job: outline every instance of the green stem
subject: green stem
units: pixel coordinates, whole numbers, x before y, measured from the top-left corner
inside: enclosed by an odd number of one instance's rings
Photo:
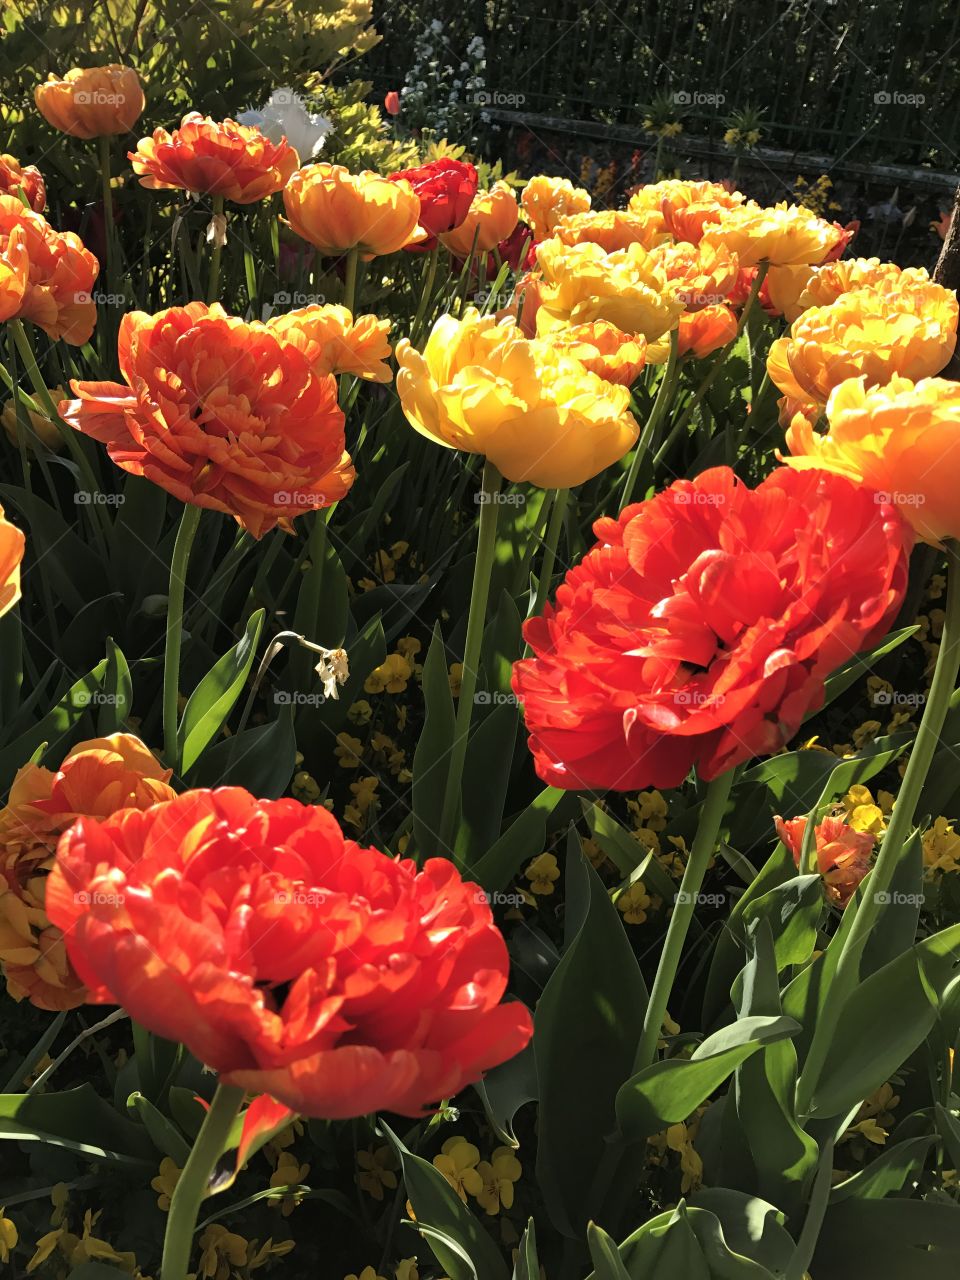
[[[245,1094],[241,1088],[219,1084],[189,1157],[178,1180],[171,1199],[164,1240],[160,1280],[186,1280],[199,1208],[206,1195],[211,1175],[226,1146],[234,1122],[240,1110]]]
[[[833,1166],[834,1141],[830,1140],[823,1145],[811,1193],[807,1215],[793,1254],[788,1263],[784,1280],[804,1280],[814,1256],[830,1197]]]
[[[224,196],[217,195],[213,197],[212,206],[213,211],[212,222],[215,226],[210,264],[210,270],[207,297],[207,303],[211,304],[218,300],[223,243],[223,236],[218,225],[219,220],[223,218],[224,206]]]
[[[623,510],[631,501],[638,477],[641,464],[650,449],[659,426],[669,406],[672,402],[677,379],[679,330],[675,328],[670,334],[670,351],[653,406],[641,433],[626,477],[620,509]]]
[[[12,319],[7,322],[42,410],[57,427],[87,489],[89,500],[91,525],[101,553],[105,558],[107,553],[103,527],[100,522],[106,519],[103,510],[96,501],[99,485],[90,463],[77,438],[75,431],[61,418],[40,371],[30,339],[20,319]]]
[[[732,785],[734,770],[728,770],[709,783],[697,830],[680,885],[644,1018],[644,1024],[634,1063],[634,1074],[652,1065],[656,1059],[658,1043],[690,923],[694,915],[699,894],[710,859],[715,851],[718,833]]]
[[[343,304],[353,315],[355,311],[356,301],[358,267],[359,259],[359,246],[354,246],[348,252],[345,259],[345,275],[343,297]]]
[[[110,136],[105,135],[98,138],[98,146],[104,218],[104,237],[106,276],[109,293],[115,293],[114,230],[113,203],[111,180]]]
[[[421,293],[411,330],[410,340],[412,345],[416,345],[420,337],[428,306],[432,293],[438,265],[440,247],[439,242],[429,252],[427,262],[421,282]]]
[[[185,506],[176,538],[170,569],[165,650],[162,711],[164,752],[168,766],[176,770],[179,766],[178,727],[178,704],[180,663],[186,578],[190,552],[200,519],[201,509],[189,503]]]
[[[553,575],[560,532],[562,528],[570,493],[568,487],[555,491],[548,527],[544,543],[544,551],[534,604],[531,616],[537,616],[542,612]]]
[[[466,756],[492,571],[495,557],[501,476],[495,465],[487,458],[482,475],[480,493],[483,499],[480,512],[477,551],[464,647],[462,680],[441,816],[438,853],[452,851],[454,844],[454,827],[459,810],[461,785]]]
[[[797,1111],[801,1119],[810,1115],[810,1106],[839,1020],[841,1003],[855,982],[863,949],[889,896],[889,889],[903,853],[904,846],[913,825],[916,810],[940,737],[960,669],[960,543],[946,542],[948,583],[944,627],[928,697],[903,779],[879,853],[839,958],[836,974],[827,995],[797,1087]]]

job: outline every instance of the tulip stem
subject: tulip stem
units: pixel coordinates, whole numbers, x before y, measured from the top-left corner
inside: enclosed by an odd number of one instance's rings
[[[223,246],[225,240],[224,217],[224,196],[215,194],[212,201],[212,216],[210,225],[212,229],[212,248],[207,299],[208,305],[218,301],[221,265]]]
[[[717,838],[735,773],[731,768],[709,783],[705,797],[697,830],[676,897],[652,989],[650,993],[634,1064],[634,1074],[655,1063],[658,1044],[690,923],[695,913],[697,902],[706,871],[716,847]]]
[[[668,360],[661,379],[653,406],[641,433],[626,477],[620,509],[622,510],[631,502],[643,459],[648,453],[655,439],[657,430],[669,406],[672,402],[676,385],[678,366],[679,332],[676,327],[670,334],[670,350]]]
[[[454,828],[460,808],[462,779],[466,757],[491,578],[495,557],[501,475],[495,465],[487,458],[482,474],[480,494],[480,512],[477,551],[464,647],[462,679],[440,822],[438,853],[452,853],[454,848]]]
[[[110,136],[101,134],[98,138],[98,146],[104,220],[104,241],[106,276],[109,293],[115,293],[115,270],[113,202],[111,180]]]
[[[191,549],[200,519],[201,509],[189,503],[184,508],[174,547],[170,568],[165,648],[162,710],[164,753],[168,766],[175,770],[179,768],[178,722],[178,704],[184,604],[187,570]]]
[[[427,309],[432,293],[437,270],[440,247],[438,241],[429,252],[426,266],[421,281],[421,293],[411,330],[410,338],[411,344],[415,346],[419,340],[424,322]]]
[[[530,616],[537,616],[542,612],[553,575],[560,532],[567,507],[570,492],[568,487],[554,491],[552,508],[544,543],[544,551],[534,604]]]
[[[889,897],[889,890],[914,821],[915,813],[940,737],[960,670],[960,544],[949,539],[946,544],[948,585],[944,625],[930,689],[914,744],[879,852],[839,958],[836,973],[828,989],[797,1087],[796,1111],[802,1122],[811,1115],[812,1100],[840,1017],[840,1006],[855,984],[864,947]]]
[[[343,298],[343,305],[354,315],[356,304],[357,283],[359,256],[359,246],[354,246],[347,253],[345,259],[345,274]]]
[[[219,1084],[192,1149],[171,1197],[163,1247],[160,1280],[186,1280],[200,1205],[207,1194],[211,1176],[227,1145],[232,1127],[244,1100],[245,1091],[238,1087]]]

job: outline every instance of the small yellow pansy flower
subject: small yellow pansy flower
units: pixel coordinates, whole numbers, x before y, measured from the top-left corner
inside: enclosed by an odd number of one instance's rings
[[[368,724],[372,717],[372,706],[366,699],[360,699],[352,704],[347,713],[348,720],[352,723],[361,726]]]
[[[229,1231],[220,1223],[212,1223],[206,1227],[199,1241],[201,1252],[197,1280],[230,1280],[232,1269],[245,1266],[248,1256],[248,1243],[245,1238]]]
[[[269,1184],[271,1188],[304,1184],[310,1171],[310,1165],[306,1164],[301,1165],[297,1157],[291,1151],[285,1151],[280,1154],[276,1169],[272,1175]],[[304,1195],[295,1193],[272,1201],[273,1207],[279,1207],[283,1216],[288,1217],[302,1200]]]
[[[929,875],[935,872],[948,873],[960,870],[960,835],[955,833],[953,824],[946,817],[938,816],[931,827],[923,833],[922,843],[925,872]]]
[[[560,872],[555,855],[545,852],[539,855],[530,862],[525,871],[525,876],[530,882],[530,887],[533,893],[539,895],[550,895],[554,893],[555,883],[560,878]]]
[[[490,1161],[480,1161],[476,1168],[483,1182],[481,1190],[476,1194],[476,1199],[488,1215],[496,1215],[502,1207],[508,1210],[514,1205],[514,1185],[522,1175],[522,1167],[513,1150],[505,1146],[500,1146],[493,1151]]]
[[[477,1196],[483,1188],[482,1178],[476,1167],[480,1157],[479,1149],[461,1136],[454,1136],[445,1141],[439,1154],[433,1158],[433,1164],[453,1188],[465,1204],[468,1194]]]
[[[307,771],[301,770],[294,775],[291,785],[291,793],[294,798],[306,804],[313,804],[318,800],[321,794],[321,788],[317,782]]]
[[[401,656],[413,667],[416,657],[420,653],[422,648],[421,641],[411,636],[399,638],[396,647]],[[398,546],[406,544],[395,544]]]
[[[262,1246],[256,1247],[256,1242],[252,1242],[249,1251],[252,1255],[247,1264],[247,1270],[251,1272],[256,1269],[267,1264],[272,1258],[281,1257],[290,1253],[295,1247],[295,1241],[291,1240],[274,1243],[271,1237],[266,1240]]]
[[[632,884],[619,895],[616,902],[617,907],[627,923],[634,924],[643,924],[647,918],[647,910],[650,906],[652,901],[642,882],[638,880]]]
[[[419,1280],[419,1274],[416,1257],[398,1260],[395,1270],[395,1280]]]
[[[170,1157],[164,1157],[160,1164],[158,1173],[151,1181],[151,1186],[158,1194],[158,1207],[164,1212],[169,1211],[172,1196],[182,1171]]]
[[[394,695],[404,691],[413,673],[412,665],[400,652],[388,654],[385,660],[368,675],[364,683],[364,691],[369,694],[386,692]]]
[[[368,1265],[357,1275],[352,1273],[346,1276],[343,1280],[385,1280],[385,1278],[380,1276],[372,1265]]]
[[[19,1236],[17,1228],[13,1221],[5,1216],[5,1209],[0,1206],[0,1263],[8,1263],[11,1255],[18,1242]]]
[[[335,755],[341,767],[348,769],[354,769],[359,768],[362,762],[363,745],[360,739],[341,731],[337,736],[337,744],[335,748]]]
[[[390,1147],[385,1145],[375,1148],[357,1150],[356,1159],[360,1171],[355,1177],[361,1189],[377,1201],[383,1201],[385,1190],[395,1190],[398,1184],[396,1173],[396,1160]]]
[[[449,669],[448,677],[449,685],[452,697],[458,698],[461,692],[463,671],[463,663],[452,663]]]

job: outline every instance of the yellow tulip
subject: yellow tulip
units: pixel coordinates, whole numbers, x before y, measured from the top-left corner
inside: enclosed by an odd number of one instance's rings
[[[282,193],[286,214],[292,230],[327,256],[340,256],[357,247],[366,259],[392,253],[402,248],[413,239],[419,221],[420,201],[407,181],[389,181],[370,171],[353,174],[342,166],[322,163],[308,165],[293,173]]]
[[[521,204],[525,215],[533,230],[535,240],[540,240],[550,235],[560,220],[567,215],[589,211],[591,204],[591,197],[585,189],[576,187],[567,179],[560,179],[545,175],[537,175],[529,180],[522,193]]]
[[[722,245],[738,254],[742,266],[758,265],[762,260],[778,266],[822,263],[842,239],[843,229],[819,217],[805,207],[783,203],[773,207],[761,207],[751,201],[738,207],[725,210],[718,222],[708,224],[704,230],[701,244]]]
[[[397,343],[397,389],[405,415],[414,428],[437,444],[489,457],[507,480],[558,489],[580,484],[623,457],[637,440],[638,428],[628,409],[630,397],[627,388],[609,383],[587,371],[579,361],[555,349],[547,342],[525,339],[511,318],[499,322],[470,308],[460,320],[443,315],[434,326],[422,354],[405,339]]]
[[[933,377],[916,382],[895,374],[886,385],[871,388],[863,377],[844,382],[833,391],[826,409],[827,432],[820,436],[802,415],[797,415],[786,436],[791,455],[782,460],[795,469],[816,469],[840,473],[877,491],[895,503],[923,540],[938,546],[946,538],[960,539],[960,503],[956,500],[960,470],[960,383]]]
[[[438,239],[455,256],[466,258],[474,247],[477,254],[488,253],[513,232],[519,219],[519,208],[516,198],[508,184],[499,180],[487,191],[478,191],[471,204],[464,222],[452,231],[438,235]]]
[[[130,131],[144,110],[145,98],[137,73],[131,68],[118,63],[89,68],[73,68],[61,79],[51,73],[46,82],[37,86],[34,95],[38,110],[53,127],[69,135],[85,139],[126,133]]]

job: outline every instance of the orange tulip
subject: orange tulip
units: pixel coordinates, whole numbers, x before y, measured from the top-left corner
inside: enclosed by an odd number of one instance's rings
[[[946,539],[960,539],[960,504],[957,500],[957,478],[960,473],[960,383],[933,377],[915,382],[895,374],[885,385],[870,387],[864,376],[843,382],[833,391],[826,408],[827,430],[820,435],[802,414],[795,415],[786,436],[791,456],[781,459],[792,468],[836,472],[878,492],[878,500],[892,501],[924,541],[938,546]]]
[[[791,324],[811,303],[804,304],[801,299],[807,286],[817,269],[807,264],[771,266],[760,289],[759,300],[768,314],[775,316],[782,316]]]
[[[737,256],[724,248],[705,245],[696,246],[681,242],[664,244],[650,251],[650,259],[661,266],[668,281],[677,286],[677,294],[689,312],[722,303],[737,285],[740,270]]]
[[[532,228],[535,240],[540,240],[550,235],[561,219],[569,215],[588,211],[591,206],[591,197],[586,190],[576,187],[567,179],[560,179],[545,175],[537,175],[528,181],[521,195],[521,203],[525,217]]]
[[[283,341],[297,347],[303,352],[316,374],[321,377],[331,374],[349,374],[369,380],[383,383],[391,381],[392,372],[387,363],[392,352],[387,338],[392,322],[369,315],[354,318],[346,307],[335,305],[312,305],[271,319],[267,323],[267,328]]]
[[[367,259],[396,252],[415,239],[420,213],[420,201],[407,181],[390,181],[370,171],[352,174],[343,166],[319,163],[306,166],[294,174],[284,190],[284,205],[289,224],[295,233],[328,256],[340,256],[355,248]]]
[[[803,311],[812,306],[827,306],[846,293],[866,288],[882,293],[894,292],[904,287],[930,283],[929,273],[923,267],[903,268],[892,262],[882,262],[877,258],[854,258],[828,263],[813,270],[797,302]],[[787,316],[789,321],[796,317]]]
[[[472,201],[465,220],[454,230],[439,235],[438,239],[456,257],[467,258],[475,244],[477,254],[489,253],[513,232],[519,219],[519,207],[515,196],[507,183],[498,180],[488,191],[478,191]]]
[[[130,131],[144,110],[145,98],[137,73],[131,68],[118,63],[90,68],[72,68],[62,80],[50,73],[46,83],[36,86],[34,97],[39,111],[53,127],[69,135],[84,139],[121,134]]]
[[[27,279],[18,307],[4,317],[15,315],[36,323],[53,340],[60,338],[73,345],[82,345],[91,337],[96,321],[96,306],[91,295],[99,269],[98,261],[73,232],[56,232],[43,216],[25,208],[18,197],[0,194],[0,255],[19,263],[20,245],[24,248],[27,260]],[[6,310],[17,292],[18,265],[12,278],[0,271],[0,309]]]
[[[87,991],[67,960],[61,931],[50,923],[45,910],[46,883],[60,835],[81,815],[103,820],[120,809],[145,809],[176,796],[168,783],[172,770],[163,769],[147,748],[133,736],[119,732],[106,738],[89,740],[74,747],[56,772],[28,762],[16,775],[5,807],[0,812],[0,965],[6,978],[8,994],[18,1001],[26,998],[38,1008],[50,1010],[71,1009],[86,1001]]]
[[[643,337],[626,334],[607,322],[601,321],[559,330],[551,335],[551,345],[560,352],[577,360],[590,372],[611,383],[629,387],[635,382],[646,362],[646,342]]]
[[[21,190],[25,196],[29,205],[35,212],[42,213],[46,204],[46,192],[44,180],[39,170],[33,165],[23,166],[13,155],[0,153],[0,193],[18,196]]]
[[[687,181],[670,179],[640,189],[630,201],[630,209],[656,208],[666,232],[677,240],[699,244],[707,224],[720,221],[725,210],[740,206],[745,198],[740,191],[729,191],[721,184],[708,181]]]
[[[789,334],[774,341],[768,354],[767,369],[772,382],[787,396],[810,404],[825,405],[832,390],[847,379],[865,375],[868,385],[886,384],[895,373],[916,379],[935,375],[948,363],[956,345],[958,309],[956,294],[932,282],[883,294],[866,288],[847,293],[828,306],[808,308],[792,325]]]
[[[23,534],[17,527],[6,520],[2,506],[0,509],[0,617],[8,612],[20,599],[20,567],[25,547],[25,539]]]
[[[127,154],[142,186],[152,189],[182,189],[195,194],[207,194],[242,205],[262,200],[282,189],[299,165],[298,153],[283,139],[274,144],[255,126],[239,124],[229,118],[219,123],[194,111],[183,117],[179,128],[171,132],[158,127],[150,138],[141,139],[136,150]]]
[[[677,346],[678,356],[690,355],[699,359],[731,343],[737,334],[737,317],[728,305],[719,303],[706,306],[698,310],[686,312],[680,317],[677,328]],[[663,363],[668,359],[670,350],[670,335],[665,335],[647,347],[647,363]]]
[[[26,246],[28,235],[21,225],[13,225],[7,235],[0,235],[0,321],[15,317],[22,311],[24,298],[28,286],[30,262]],[[17,200],[19,208],[23,208],[22,204]]]
[[[749,202],[738,207],[724,210],[720,222],[707,223],[700,244],[723,245],[737,254],[743,266],[756,265],[765,260],[772,265],[816,265],[825,261],[843,236],[843,229],[818,217],[806,207],[782,204],[768,208]]]
[[[289,530],[294,516],[331,505],[347,493],[356,475],[344,447],[344,417],[337,403],[337,384],[332,376],[318,376],[300,345],[259,322],[248,323],[227,315],[220,306],[195,302],[150,316],[138,311],[126,314],[120,324],[119,364],[127,385],[105,382],[71,382],[76,399],[60,404],[61,415],[74,427],[105,444],[112,459],[125,471],[146,477],[186,503],[228,513],[257,539],[277,525]]]
[[[552,237],[569,246],[585,243],[599,244],[607,254],[639,243],[644,249],[650,249],[668,239],[659,214],[649,210],[630,212],[606,210],[568,215],[561,218],[551,233]]]
[[[45,413],[29,410],[26,416],[33,431],[42,444],[52,452],[58,452],[64,447],[60,429]],[[0,413],[0,423],[13,445],[18,447],[22,436],[28,447],[32,444],[27,432],[22,432],[15,400],[8,400]],[[50,393],[54,405],[64,398],[63,388],[51,386]]]

